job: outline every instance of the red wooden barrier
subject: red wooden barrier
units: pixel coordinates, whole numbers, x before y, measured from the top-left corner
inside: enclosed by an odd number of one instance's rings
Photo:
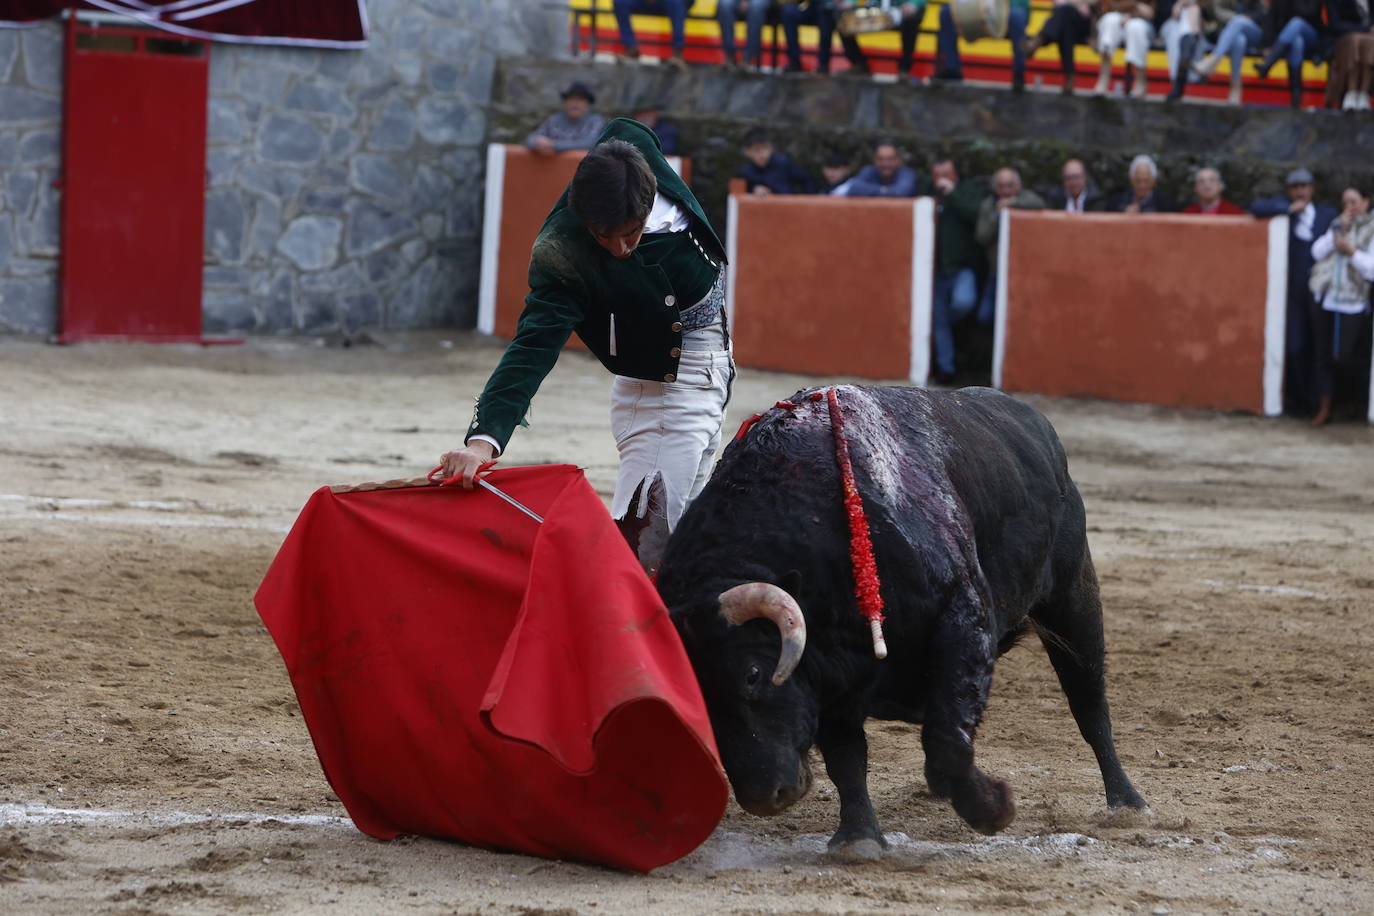
[[[1000,298],[994,383],[1010,391],[1030,391],[1051,395],[1077,395],[1189,408],[1238,409],[1277,414],[1282,352],[1283,278],[1286,262],[1286,224],[1235,217],[1164,215],[1071,214],[1014,210],[1003,222],[1000,274],[1006,281]]]
[[[931,200],[739,195],[730,197],[730,316],[736,359],[741,366],[822,375],[849,375],[877,379],[909,379],[923,384],[928,371],[934,210]]]

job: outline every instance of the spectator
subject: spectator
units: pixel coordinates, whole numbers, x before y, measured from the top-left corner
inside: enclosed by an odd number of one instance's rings
[[[1285,215],[1289,216],[1288,275],[1285,340],[1284,383],[1285,410],[1308,416],[1315,410],[1311,395],[1312,349],[1309,278],[1313,266],[1312,243],[1326,232],[1336,215],[1332,208],[1313,203],[1314,180],[1311,172],[1304,167],[1289,172],[1286,178],[1286,195],[1255,201],[1250,208],[1252,215],[1263,218]]]
[[[1066,161],[1061,170],[1062,189],[1057,189],[1050,194],[1049,203],[1050,208],[1073,213],[1078,213],[1103,210],[1104,203],[1100,190],[1088,174],[1085,166],[1081,160],[1074,158]]]
[[[1335,49],[1329,73],[1325,104],[1332,108],[1339,104],[1342,110],[1371,110],[1370,95],[1371,75],[1374,71],[1374,34],[1371,30],[1370,0],[1326,0],[1328,33]]]
[[[976,316],[978,323],[985,326],[991,324],[995,313],[999,231],[1001,212],[1007,208],[1022,209],[1044,209],[1045,201],[1032,190],[1023,188],[1021,176],[1014,168],[1004,167],[995,172],[992,181],[992,193],[981,202],[976,225],[975,238],[985,249],[987,275]]]
[[[1087,43],[1092,29],[1093,0],[1054,0],[1053,10],[1037,34],[1026,41],[1025,54],[1028,60],[1042,47],[1051,43],[1058,47],[1062,77],[1062,93],[1068,95],[1073,93],[1075,81],[1074,45]]]
[[[662,117],[663,103],[654,99],[645,99],[638,104],[633,113],[633,118],[651,129],[658,138],[662,152],[666,157],[679,154],[679,135],[676,125]]]
[[[1154,36],[1154,29],[1151,21],[1155,13],[1154,4],[1141,0],[1104,0],[1106,11],[1097,22],[1097,49],[1102,58],[1099,76],[1094,92],[1098,95],[1105,95],[1110,87],[1113,54],[1118,47],[1125,45],[1126,81],[1130,85],[1129,94],[1136,98],[1144,98],[1148,92],[1146,67],[1147,55]]]
[[[906,166],[893,141],[884,140],[875,145],[872,164],[865,167],[850,181],[847,196],[913,197],[917,194],[919,178],[916,171]]]
[[[717,0],[717,16],[720,29],[722,49],[728,66],[738,66],[735,38],[735,25],[738,17],[743,16],[746,22],[746,36],[744,65],[748,67],[758,67],[760,63],[762,31],[771,0]]]
[[[1182,212],[1192,214],[1244,215],[1245,211],[1238,206],[1222,197],[1225,186],[1218,170],[1210,167],[1203,167],[1196,172],[1194,180],[1194,192],[1198,200],[1186,206]]]
[[[671,64],[685,69],[684,49],[685,45],[685,23],[687,11],[693,0],[613,0],[613,11],[618,27],[623,48],[622,59],[636,62],[641,56],[637,37],[632,28],[630,19],[633,14],[653,14],[666,16],[669,20],[671,31],[671,54],[667,61]]]
[[[1286,59],[1288,66],[1288,80],[1291,107],[1296,109],[1302,106],[1301,76],[1303,60],[1318,56],[1322,51],[1320,37],[1322,28],[1322,0],[1272,0],[1270,8],[1270,28],[1277,34],[1261,62],[1255,67],[1260,78],[1267,78],[1269,71],[1278,60]]]
[[[775,152],[771,138],[766,132],[757,129],[749,132],[744,141],[745,162],[741,168],[740,175],[746,180],[748,193],[761,195],[774,194],[806,194],[814,192],[814,182],[809,174],[784,154]]]
[[[1351,187],[1342,192],[1342,213],[1313,244],[1311,254],[1314,262],[1309,287],[1313,297],[1314,367],[1313,384],[1318,406],[1312,425],[1321,425],[1330,421],[1335,373],[1349,363],[1359,342],[1369,337],[1371,283],[1374,279],[1374,216],[1370,215],[1370,199],[1361,190]]]
[[[950,159],[942,159],[932,164],[931,181],[938,212],[936,224],[936,266],[933,309],[935,368],[932,379],[939,384],[953,383],[956,372],[954,326],[978,305],[978,279],[984,268],[983,253],[975,238],[976,224],[984,190],[972,182],[961,182],[955,165]]]
[[[1230,86],[1227,103],[1238,106],[1242,99],[1242,60],[1245,55],[1257,52],[1265,35],[1266,10],[1267,4],[1262,0],[1238,0],[1234,15],[1223,26],[1213,50],[1193,64],[1193,71],[1204,80],[1212,75],[1222,59],[1230,58]]]
[[[958,48],[959,35],[955,25],[951,3],[947,2],[940,7],[935,76],[937,80],[962,81],[962,63]],[[1026,50],[1025,45],[1025,32],[1029,15],[1029,0],[1010,0],[1007,17],[1006,37],[1012,44],[1012,92],[1024,92]]]
[[[1173,212],[1177,209],[1172,198],[1157,189],[1158,168],[1152,157],[1142,154],[1133,158],[1128,171],[1128,175],[1131,187],[1112,198],[1107,209],[1114,211],[1133,214],[1152,212]]]
[[[832,51],[832,41],[836,26],[836,10],[834,0],[812,0],[804,5],[800,3],[786,3],[782,6],[781,19],[786,41],[787,62],[785,72],[802,72],[799,26],[803,24],[815,25],[818,30],[817,73],[829,74]],[[847,54],[850,44],[845,44]]]
[[[568,150],[587,149],[591,148],[606,125],[605,119],[598,113],[590,111],[596,97],[584,83],[575,81],[561,94],[562,111],[552,114],[527,137],[526,146],[539,155],[549,155]]]
[[[895,28],[900,34],[901,51],[897,67],[897,78],[909,77],[915,82],[920,83],[912,71],[916,44],[921,22],[925,14],[926,0],[894,0],[891,4],[896,18]],[[871,74],[871,68],[855,37],[842,33],[841,38],[845,53],[851,64],[851,72],[861,75]],[[863,5],[853,0],[835,0],[836,17],[837,23],[845,12]]]
[[[1234,15],[1230,0],[1159,0],[1156,26],[1165,45],[1172,88],[1166,96],[1166,101],[1175,101],[1182,97],[1188,82],[1199,80],[1190,65],[1208,46],[1208,41],[1217,32],[1219,15],[1228,18]],[[1161,26],[1159,16],[1167,17]]]
[[[834,196],[846,196],[849,192],[854,172],[853,158],[850,154],[839,151],[832,151],[825,158],[821,167],[825,185],[821,192]]]

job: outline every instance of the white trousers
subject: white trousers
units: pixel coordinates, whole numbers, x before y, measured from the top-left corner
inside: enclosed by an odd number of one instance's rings
[[[1126,51],[1125,58],[1127,63],[1139,68],[1145,66],[1150,45],[1154,37],[1153,27],[1149,21],[1138,17],[1130,17],[1118,12],[1110,12],[1101,16],[1097,24],[1097,50],[1102,57],[1109,58],[1124,41]]]
[[[675,528],[688,502],[700,493],[709,476],[720,440],[726,405],[734,373],[733,359],[719,325],[685,333],[678,371],[674,382],[658,382],[615,376],[611,391],[611,427],[620,455],[620,466],[610,512],[615,519],[624,518],[637,487],[657,474],[665,484],[669,529]]]

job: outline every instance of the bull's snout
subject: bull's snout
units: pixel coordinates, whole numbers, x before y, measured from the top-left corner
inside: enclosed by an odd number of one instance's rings
[[[791,783],[773,785],[755,792],[743,793],[736,786],[736,798],[741,807],[747,812],[756,816],[774,816],[780,814],[805,797],[810,790],[812,783],[812,776],[808,762],[803,758],[800,762],[797,779]]]

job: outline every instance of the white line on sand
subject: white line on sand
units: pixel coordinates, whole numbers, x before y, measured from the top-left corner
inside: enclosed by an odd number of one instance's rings
[[[132,826],[155,825],[176,826],[200,823],[244,823],[252,825],[275,823],[297,826],[352,827],[352,821],[344,816],[244,813],[206,811],[199,813],[176,811],[129,811],[98,809],[66,809],[40,805],[13,803],[0,803],[0,826],[10,827],[28,824],[97,824],[118,825],[126,823]]]

